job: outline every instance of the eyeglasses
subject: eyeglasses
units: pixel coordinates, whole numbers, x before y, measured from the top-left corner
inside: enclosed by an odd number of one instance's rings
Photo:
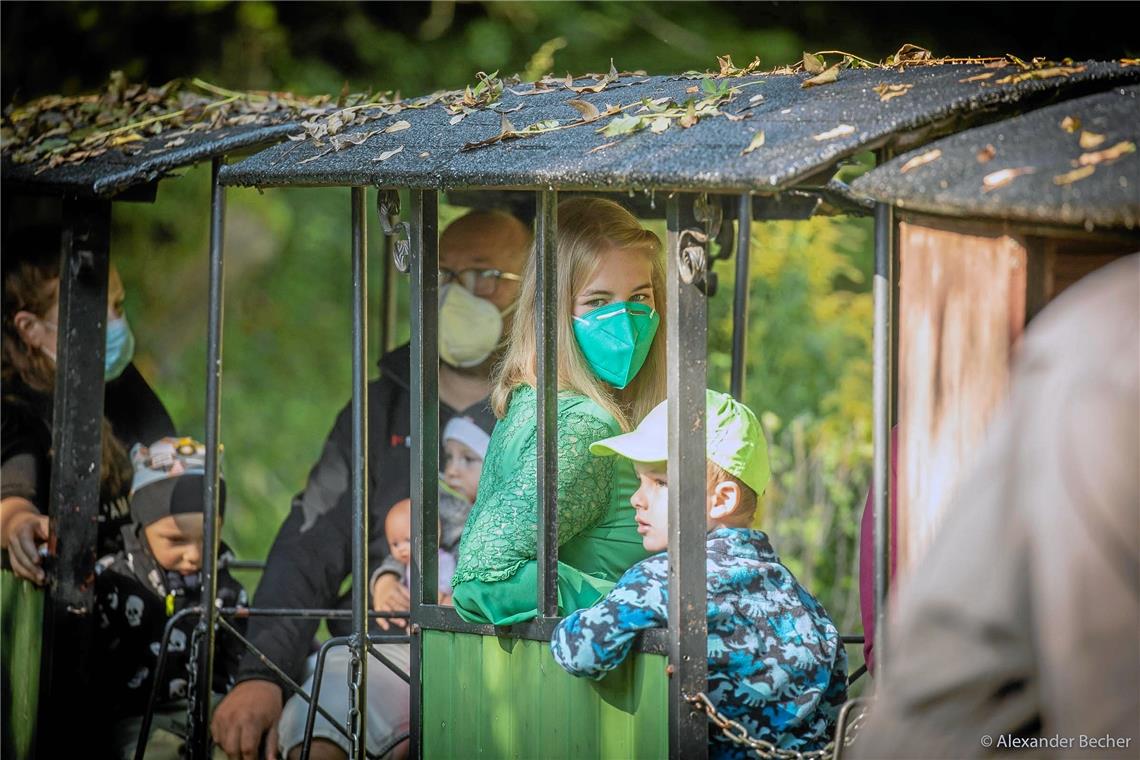
[[[457,272],[449,269],[439,268],[439,282],[440,286],[456,283],[478,296],[488,296],[494,293],[500,280],[519,282],[522,278],[516,274],[496,269],[465,269]]]

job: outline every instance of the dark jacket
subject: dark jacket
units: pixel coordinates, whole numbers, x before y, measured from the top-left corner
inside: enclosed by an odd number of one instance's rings
[[[0,413],[2,452],[2,472],[0,476],[0,496],[26,498],[45,514],[49,512],[48,493],[50,483],[53,399],[50,395],[33,391],[17,378],[5,382]],[[166,409],[134,365],[130,364],[119,377],[105,384],[104,413],[116,438],[128,449],[136,443],[149,444],[165,436],[175,435],[175,427]],[[121,548],[122,529],[131,523],[127,498],[130,483],[129,477],[119,493],[102,492],[100,498],[98,556],[112,554]]]
[[[182,609],[199,604],[201,600],[200,586],[160,567],[145,544],[141,526],[133,525],[123,530],[124,549],[97,562],[95,622],[94,670],[106,715],[113,719],[143,714],[154,682],[160,646],[167,621]],[[163,671],[159,675],[158,705],[186,698],[189,679],[188,667],[193,632],[198,618],[189,614],[176,624],[172,632]],[[216,640],[213,685],[214,692],[225,693],[232,684],[243,649],[237,638],[220,629]],[[224,608],[247,604],[245,590],[226,570],[222,567],[218,573],[218,599]],[[237,620],[234,627],[244,631],[244,620]],[[221,555],[226,556],[230,551],[223,543]]]
[[[352,569],[351,441],[352,423],[350,403],[341,410],[302,491],[293,499],[292,506],[276,537],[254,599],[255,607],[350,609],[349,598],[340,591]],[[387,556],[388,549],[384,534],[384,519],[391,505],[410,496],[411,446],[410,436],[411,402],[408,379],[410,352],[406,344],[384,356],[380,362],[381,376],[368,384],[368,421],[370,461],[368,469],[369,550],[369,577]],[[250,619],[249,636],[251,642],[292,678],[300,683],[319,619],[269,618]],[[242,659],[237,681],[255,678],[277,681],[270,669],[251,653]],[[485,400],[462,412],[489,429],[495,420]],[[458,412],[440,401],[440,429]],[[329,621],[334,635],[349,628],[342,621]]]

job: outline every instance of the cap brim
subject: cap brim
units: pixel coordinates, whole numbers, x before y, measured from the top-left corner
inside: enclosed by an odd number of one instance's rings
[[[658,462],[667,460],[668,454],[668,444],[667,437],[661,436],[651,431],[639,428],[628,433],[604,439],[591,444],[589,448],[591,453],[597,456],[608,456],[616,454],[637,462]]]

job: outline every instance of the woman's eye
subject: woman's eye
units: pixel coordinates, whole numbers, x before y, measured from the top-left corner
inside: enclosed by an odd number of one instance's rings
[[[667,487],[667,481],[663,479],[654,479],[654,484],[658,487],[662,488]]]
[[[606,299],[600,298],[595,298],[584,302],[584,305],[591,308],[597,308],[606,305],[607,303]]]
[[[631,301],[636,302],[646,302],[651,300],[651,295],[646,293],[635,293],[630,299]]]

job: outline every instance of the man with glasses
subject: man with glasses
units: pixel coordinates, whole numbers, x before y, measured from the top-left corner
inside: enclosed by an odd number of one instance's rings
[[[489,434],[496,420],[489,407],[490,373],[507,334],[525,260],[531,248],[531,232],[519,219],[498,211],[474,211],[450,224],[440,237],[439,402],[441,429],[454,416],[470,417]],[[351,411],[348,405],[341,411],[302,492],[295,497],[291,509],[276,538],[254,600],[255,607],[324,608],[351,606],[341,591],[351,574]],[[375,575],[388,550],[382,528],[388,507],[410,495],[411,445],[410,350],[405,344],[380,359],[381,376],[369,383],[369,546],[373,606],[383,610],[408,610],[408,592],[389,575]],[[276,757],[278,746],[289,757],[299,756],[307,704],[295,695],[285,702],[284,686],[258,658],[248,654],[242,662],[236,685],[215,710],[212,725],[213,739],[230,758],[255,759],[263,742],[269,757]],[[251,618],[248,638],[292,679],[311,691],[305,668],[319,620]],[[374,754],[407,728],[408,688],[375,658],[369,663],[368,750]],[[333,649],[322,683],[321,705],[336,717],[348,717],[347,679],[335,674],[347,672],[347,649]],[[318,716],[311,758],[346,758],[350,744],[337,729]],[[407,647],[395,659],[406,670]],[[334,634],[348,626],[329,623]]]

